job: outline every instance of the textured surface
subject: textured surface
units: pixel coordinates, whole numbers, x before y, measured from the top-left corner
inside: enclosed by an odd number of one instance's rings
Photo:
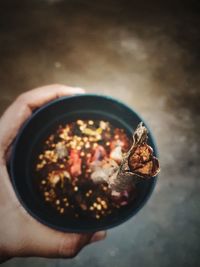
[[[87,92],[95,92],[111,95],[123,101],[140,113],[153,131],[159,150],[162,169],[157,186],[151,198],[145,207],[131,220],[121,226],[109,231],[107,240],[85,248],[74,260],[52,260],[36,258],[22,259],[14,259],[1,266],[7,267],[16,266],[71,266],[78,267],[87,266],[100,267],[121,266],[160,267],[195,267],[200,266],[199,250],[200,246],[200,170],[199,158],[200,148],[199,136],[200,132],[200,102],[199,47],[199,6],[198,1],[159,1],[118,1],[87,1],[75,0],[57,1],[53,0],[33,1],[9,1],[3,0],[0,4],[0,77],[1,84],[0,107],[1,114],[19,93],[38,86],[53,83],[62,83],[86,88]]]

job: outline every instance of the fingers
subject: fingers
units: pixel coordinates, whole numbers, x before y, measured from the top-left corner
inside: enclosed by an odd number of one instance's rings
[[[36,256],[40,257],[59,258],[70,258],[76,256],[85,245],[104,239],[106,236],[106,232],[104,231],[93,233],[80,234],[72,233],[65,233],[57,231],[46,226],[40,223],[28,214],[23,208],[24,207],[19,206],[16,213],[16,208],[13,207],[5,220],[3,218],[2,224],[3,228],[7,229],[6,223],[9,224],[8,218],[9,218],[10,222],[15,222],[14,225],[10,223],[9,231],[2,231],[2,238],[5,251],[5,254],[11,257],[17,256],[19,257]]]
[[[50,85],[37,88],[24,93],[20,95],[17,99],[22,105],[26,105],[27,106],[32,110],[39,107],[44,104],[52,100],[63,96],[75,94],[81,94],[85,91],[81,88],[71,87],[63,85],[55,84],[51,85]]]
[[[98,231],[100,232],[96,232],[92,237],[90,241],[90,243],[96,242],[102,240],[106,238],[107,232],[105,231]]]
[[[63,242],[60,248],[60,250],[58,254],[59,257],[75,257],[80,251],[83,247],[94,242],[99,241],[105,238],[106,235],[104,231],[103,231],[92,234],[69,234],[72,235],[69,240],[67,237]],[[69,244],[70,242],[70,246]]]
[[[1,198],[6,201],[8,198],[10,204],[7,206],[9,211],[11,218],[10,220],[6,220],[5,227],[7,222],[14,222],[8,231],[5,231],[5,239],[11,252],[10,255],[14,256],[30,256],[53,257],[74,257],[85,245],[105,238],[106,233],[104,231],[90,234],[82,234],[64,233],[56,231],[41,224],[29,215],[20,204],[16,200],[15,194],[9,182],[6,166],[1,159],[5,158],[6,152],[16,135],[19,129],[24,122],[31,114],[33,110],[50,101],[59,97],[71,94],[79,94],[84,92],[82,89],[69,87],[61,85],[51,85],[32,90],[21,95],[16,100],[5,112],[0,120],[0,165],[0,177],[4,177],[1,180]],[[9,156],[9,152],[8,150],[7,156]]]
[[[50,85],[34,89],[30,91],[24,93],[20,95],[4,113],[0,120],[0,129],[1,127],[0,136],[0,151],[4,153],[7,148],[11,143],[15,137],[19,129],[24,122],[31,114],[33,110],[50,101],[57,98],[68,95],[75,94],[80,94],[84,93],[84,90],[80,88],[74,88],[67,86],[57,84],[53,85]]]
[[[56,231],[45,226],[37,222],[33,219],[32,223],[27,226],[26,236],[26,240],[28,240],[27,245],[25,241],[25,249],[21,250],[23,256],[33,255],[44,257],[59,257],[63,258],[68,257],[75,257],[79,253],[82,248],[88,244],[104,239],[106,236],[106,232],[102,231],[94,233],[81,234],[69,233],[64,233]],[[25,255],[23,253],[25,250]]]

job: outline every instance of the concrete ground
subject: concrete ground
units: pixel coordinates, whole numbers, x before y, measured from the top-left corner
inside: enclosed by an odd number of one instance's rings
[[[110,95],[123,101],[140,113],[153,131],[159,150],[162,170],[155,191],[146,206],[132,219],[120,226],[109,231],[106,240],[87,247],[75,258],[71,260],[31,258],[13,259],[3,264],[4,267],[19,266],[53,266],[60,267],[64,266],[121,267],[196,267],[200,266],[200,166],[199,162],[200,144],[200,103],[199,47],[200,39],[200,6],[198,1],[138,1],[116,0],[106,1],[62,0],[12,0],[1,0],[0,8],[0,113],[10,104],[19,93],[38,86],[54,83],[62,83],[86,88],[87,92],[95,92]]]

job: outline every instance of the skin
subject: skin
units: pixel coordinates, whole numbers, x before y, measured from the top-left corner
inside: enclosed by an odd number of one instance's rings
[[[32,113],[33,110],[54,99],[64,96],[74,94],[80,94],[84,93],[84,90],[80,88],[74,88],[62,85],[56,84],[34,89],[22,94],[9,106],[0,119],[0,216],[1,220],[0,225],[0,263],[12,257],[25,257],[29,256],[70,258],[75,256],[87,244],[104,239],[106,235],[105,231],[85,234],[65,233],[54,230],[38,222],[26,212],[19,202],[12,187],[6,165],[9,158],[13,140],[14,140],[21,126]]]

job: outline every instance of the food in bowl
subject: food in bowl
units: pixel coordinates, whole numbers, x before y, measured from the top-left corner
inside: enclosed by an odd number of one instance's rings
[[[111,122],[103,120],[85,120],[79,119],[69,123],[60,125],[59,124],[44,142],[38,155],[35,166],[35,179],[38,190],[44,201],[53,209],[61,215],[68,215],[75,218],[90,217],[99,220],[117,212],[123,206],[125,206],[134,200],[137,195],[137,184],[142,179],[149,179],[157,175],[159,171],[159,164],[157,158],[153,156],[153,151],[151,147],[147,145],[147,129],[140,123],[133,135],[133,140],[131,140],[125,130],[114,125]]]

